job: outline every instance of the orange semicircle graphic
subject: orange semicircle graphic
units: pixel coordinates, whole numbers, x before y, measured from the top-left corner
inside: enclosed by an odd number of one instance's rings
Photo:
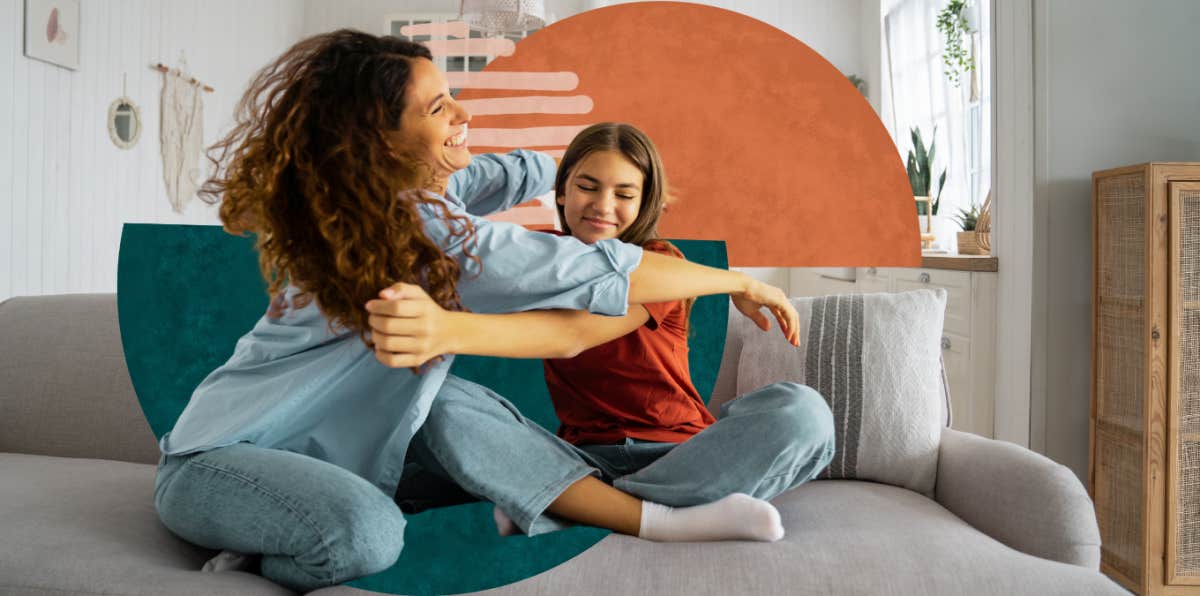
[[[663,219],[660,231],[667,238],[726,240],[731,266],[920,266],[920,254],[916,210],[904,167],[894,143],[868,102],[834,66],[801,41],[761,21],[724,9],[673,2],[645,2],[604,7],[564,19],[521,40],[511,56],[495,58],[483,72],[465,76],[458,98],[482,107],[490,98],[524,98],[506,104],[542,107],[522,110],[491,109],[471,120],[473,152],[506,151],[516,146],[537,147],[559,155],[576,130],[600,121],[625,121],[639,127],[651,137],[663,155],[667,176],[678,199]]]

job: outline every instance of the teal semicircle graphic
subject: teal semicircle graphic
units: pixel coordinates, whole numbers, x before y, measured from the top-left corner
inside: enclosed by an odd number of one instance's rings
[[[171,430],[195,388],[207,374],[229,358],[238,339],[266,312],[268,301],[252,238],[231,236],[219,226],[127,224],[123,228],[118,265],[118,311],[125,358],[138,399],[156,438]],[[490,503],[478,502],[429,510],[408,517],[404,550],[393,568],[349,583],[354,587],[394,594],[451,594],[483,590],[519,581],[547,570],[585,551],[610,532],[598,528],[581,526],[534,537],[498,537],[493,523]],[[525,415],[552,431],[559,425],[551,405],[540,361],[458,356],[451,373],[490,387],[513,402]],[[710,397],[723,351],[728,313],[726,296],[710,296],[697,300],[691,313],[690,365],[694,382],[701,396]],[[717,267],[728,268],[724,241],[672,240],[690,261]]]

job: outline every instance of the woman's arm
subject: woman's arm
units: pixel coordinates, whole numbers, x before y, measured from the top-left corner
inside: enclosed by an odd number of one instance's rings
[[[584,311],[554,310],[499,314],[482,314],[448,311],[436,303],[418,285],[398,284],[381,293],[383,299],[367,302],[377,360],[391,367],[415,367],[445,353],[516,358],[571,358],[585,350],[623,336],[637,329],[649,320],[649,312],[643,307],[634,305],[626,315],[614,317],[590,314]]]
[[[415,367],[445,353],[518,358],[570,358],[587,349],[623,336],[637,329],[650,318],[646,308],[634,304],[624,316],[600,316],[581,311],[559,310],[532,311],[504,314],[483,314],[447,311],[430,298],[420,286],[400,283],[381,291],[380,298],[366,303],[376,357],[380,362],[392,367]],[[765,305],[775,313],[785,334],[794,345],[798,345],[797,321],[785,317],[784,305],[796,313],[780,290],[755,281],[749,287],[765,295],[777,294],[782,303],[756,302],[755,298],[743,296],[735,298],[735,305],[766,332],[770,326],[758,309]]]
[[[552,190],[556,168],[554,160],[546,154],[522,149],[518,149],[506,154],[483,154],[475,156],[467,167],[451,175],[447,187],[447,195],[460,202],[469,214],[483,216],[509,209],[523,202]]]

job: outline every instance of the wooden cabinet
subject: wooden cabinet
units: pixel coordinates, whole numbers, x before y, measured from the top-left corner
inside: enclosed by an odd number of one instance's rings
[[[921,268],[858,268],[852,280],[840,279],[816,269],[793,269],[789,284],[792,296],[807,296],[852,293],[898,292],[926,288],[944,288],[947,292],[947,302],[942,341],[942,354],[950,391],[953,416],[953,428],[987,437],[994,437],[996,314],[996,294],[997,276],[996,272],[960,271],[925,267]]]
[[[1089,490],[1095,502],[1102,543],[1102,571],[1138,594],[1200,594],[1200,163],[1150,163],[1093,173],[1093,326]]]

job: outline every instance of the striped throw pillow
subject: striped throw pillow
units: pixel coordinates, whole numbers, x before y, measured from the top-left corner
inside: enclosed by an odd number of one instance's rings
[[[737,393],[741,395],[768,384],[781,381],[799,382],[815,389],[828,401],[835,420],[837,453],[820,478],[869,480],[903,487],[931,496],[934,488],[939,443],[944,416],[940,338],[946,301],[945,289],[880,294],[844,295],[791,299],[800,314],[801,347],[791,347],[778,332],[762,333],[744,316],[730,317],[730,340],[743,343],[737,370]]]

